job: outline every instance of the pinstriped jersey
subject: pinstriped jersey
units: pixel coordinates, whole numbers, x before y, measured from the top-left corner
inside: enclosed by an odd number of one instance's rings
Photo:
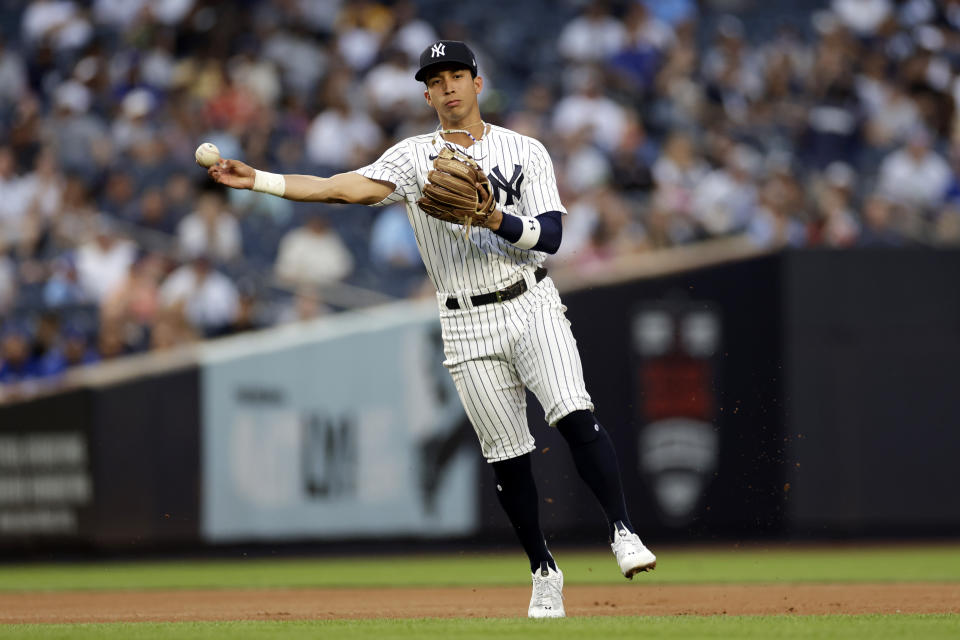
[[[417,205],[434,159],[444,146],[449,146],[475,159],[488,178],[499,209],[504,213],[521,216],[535,216],[551,211],[566,213],[559,196],[552,162],[544,147],[539,141],[504,128],[490,125],[486,134],[469,148],[445,141],[437,132],[407,138],[390,148],[375,162],[356,171],[363,176],[392,183],[395,187],[394,192],[375,206],[404,201],[428,275],[438,291],[445,296],[474,295],[504,288],[520,279],[522,270],[541,265],[547,255],[542,252],[520,249],[487,228],[473,227],[466,234],[463,226],[440,221],[425,214]]]

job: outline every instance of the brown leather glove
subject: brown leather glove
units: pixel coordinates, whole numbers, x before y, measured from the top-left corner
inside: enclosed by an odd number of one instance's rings
[[[496,204],[486,176],[474,160],[449,148],[443,148],[433,162],[434,169],[428,173],[422,196],[416,204],[427,214],[442,221],[464,225],[466,227],[476,224],[482,226],[493,211]]]

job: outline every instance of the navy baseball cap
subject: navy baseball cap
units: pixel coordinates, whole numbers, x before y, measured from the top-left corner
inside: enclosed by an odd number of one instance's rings
[[[425,81],[425,72],[430,68],[441,63],[458,63],[471,70],[472,74],[476,76],[478,71],[475,54],[463,41],[440,40],[427,47],[420,55],[420,67],[415,76],[416,81]]]

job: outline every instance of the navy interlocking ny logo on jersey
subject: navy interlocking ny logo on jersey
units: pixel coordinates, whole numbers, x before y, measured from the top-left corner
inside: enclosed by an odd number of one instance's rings
[[[501,189],[506,193],[506,199],[503,206],[514,204],[514,197],[519,202],[521,195],[520,188],[524,178],[521,165],[515,163],[512,175],[508,181],[501,171],[498,166],[494,166],[490,175],[488,175],[488,179],[494,192],[494,197],[496,201],[500,202]]]

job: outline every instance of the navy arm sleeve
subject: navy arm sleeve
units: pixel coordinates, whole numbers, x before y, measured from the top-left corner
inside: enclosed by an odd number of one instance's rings
[[[541,230],[539,240],[532,250],[542,251],[551,254],[555,254],[560,246],[562,238],[562,230],[561,213],[557,211],[550,211],[539,215],[535,218],[540,222]],[[523,223],[519,217],[503,213],[503,218],[499,228],[493,232],[512,243],[520,239],[523,231]]]

